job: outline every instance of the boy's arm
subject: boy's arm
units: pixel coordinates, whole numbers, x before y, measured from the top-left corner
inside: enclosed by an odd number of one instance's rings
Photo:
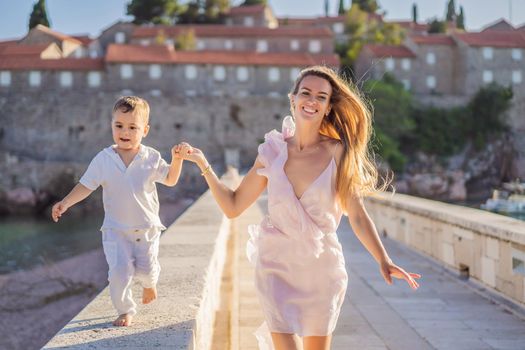
[[[183,159],[179,156],[177,155],[175,150],[177,146],[174,146],[171,151],[172,157],[172,161],[169,167],[169,170],[167,175],[163,183],[164,184],[168,186],[175,186],[179,179],[182,167]]]
[[[56,203],[52,208],[52,218],[56,223],[63,213],[67,211],[70,207],[83,200],[90,195],[93,191],[80,183],[78,183],[71,191],[70,193],[59,202]]]

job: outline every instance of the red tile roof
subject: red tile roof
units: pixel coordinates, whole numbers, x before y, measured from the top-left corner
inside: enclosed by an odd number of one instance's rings
[[[107,49],[105,60],[108,62],[118,62],[141,63],[171,63],[173,60],[173,56],[174,50],[164,45],[154,45],[150,46],[132,45],[110,44]]]
[[[491,30],[510,31],[513,31],[515,28],[509,22],[502,18],[497,21],[490,24],[486,26],[482,29],[482,33],[483,32]]]
[[[2,56],[6,55],[13,56],[34,56],[39,57],[41,53],[51,45],[57,45],[55,44],[46,44],[24,45],[12,44],[10,45],[6,45],[0,48],[0,53]]]
[[[431,34],[425,35],[417,34],[413,34],[408,37],[415,43],[421,45],[442,45],[453,46],[456,44],[454,40],[451,36],[444,34]]]
[[[340,22],[344,23],[347,17],[343,15],[338,15],[340,16],[336,16],[309,18],[296,18],[290,17],[292,18],[286,17],[278,19],[279,25],[288,26],[286,25],[295,26],[307,26],[319,24],[331,24]]]
[[[14,56],[10,57],[9,56],[0,58],[0,69],[5,70],[72,70],[79,71],[104,70],[104,63],[103,59],[81,58],[76,59],[74,58],[52,59],[43,59],[32,57],[24,57],[22,58]]]
[[[471,33],[460,33],[454,34],[457,39],[463,41],[469,46],[482,47],[511,48],[525,48],[525,35],[524,35],[518,31],[507,32],[509,31],[494,31],[490,31]]]
[[[326,55],[315,55],[304,53],[263,53],[231,51],[173,51],[168,49],[164,46],[150,46],[110,44],[106,57],[106,62],[111,63],[154,63],[177,64],[212,64],[235,65],[253,65],[276,66],[307,66],[317,64],[325,64],[331,66],[339,66],[339,60],[338,56],[334,54]]]
[[[300,27],[317,25],[321,24],[346,23],[346,15],[339,15],[337,16],[322,16],[313,18],[302,17],[304,18],[296,17],[283,17],[278,19],[279,25],[286,26],[300,26]],[[369,19],[373,19],[379,21],[383,21],[383,17],[378,14],[369,14]]]
[[[264,13],[264,11],[266,7],[265,5],[248,5],[246,6],[239,6],[230,8],[229,14],[232,15],[240,15],[257,14]]]
[[[83,44],[81,45],[87,46],[92,42],[95,40],[91,38],[87,35],[74,35],[71,37],[81,42]]]
[[[522,25],[516,28],[516,30],[521,31],[525,31],[525,24]]]
[[[390,23],[397,24],[403,28],[407,30],[409,30],[419,32],[426,32],[428,29],[428,24],[422,23],[414,23],[413,21],[409,20],[400,20],[396,21],[387,21],[387,23]]]
[[[80,43],[81,45],[81,41],[72,37],[59,32],[54,31],[47,27],[43,25],[40,24],[31,30],[37,30],[45,33],[61,41],[66,41],[64,40]]]
[[[334,35],[329,28],[321,27],[302,28],[290,27],[279,27],[274,29],[263,27],[230,26],[218,25],[186,25],[164,26],[161,25],[152,27],[143,26],[135,28],[132,34],[132,38],[136,39],[145,38],[155,38],[162,30],[165,36],[175,37],[192,29],[197,37],[226,37],[230,38],[241,37],[248,37],[252,38],[257,37],[325,37],[330,38]]]
[[[414,58],[417,56],[413,52],[406,47],[401,45],[398,46],[394,45],[383,45],[369,44],[364,46],[363,50],[367,50],[371,52],[373,56],[378,57],[384,57],[405,58]]]

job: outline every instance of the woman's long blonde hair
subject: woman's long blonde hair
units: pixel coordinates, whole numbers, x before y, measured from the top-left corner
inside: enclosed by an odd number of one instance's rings
[[[297,95],[300,83],[307,76],[316,76],[328,81],[332,88],[330,103],[332,107],[330,113],[324,118],[320,127],[320,133],[329,137],[340,140],[343,146],[343,154],[338,165],[336,183],[337,196],[343,208],[347,209],[347,199],[351,196],[361,197],[383,189],[378,187],[378,172],[369,148],[369,143],[372,132],[372,112],[356,88],[351,87],[350,83],[345,81],[333,70],[324,66],[313,66],[302,70],[296,80],[290,94]]]

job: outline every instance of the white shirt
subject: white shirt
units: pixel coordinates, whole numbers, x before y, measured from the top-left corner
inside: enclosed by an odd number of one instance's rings
[[[101,230],[110,229],[128,230],[133,229],[145,229],[155,227],[166,229],[159,219],[159,202],[155,182],[164,182],[169,171],[169,166],[162,158],[159,152],[152,148],[140,144],[140,150],[127,168],[112,145],[102,150],[94,157],[85,173],[79,182],[90,190],[95,190],[101,185],[103,189],[103,203],[105,214],[104,220]]]

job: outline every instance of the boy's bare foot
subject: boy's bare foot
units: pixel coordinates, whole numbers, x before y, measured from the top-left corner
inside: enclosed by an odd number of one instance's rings
[[[143,295],[142,300],[143,304],[147,304],[151,302],[157,298],[157,291],[155,287],[151,288],[143,288]]]
[[[122,327],[123,326],[130,326],[132,322],[132,316],[128,314],[123,314],[113,321],[113,325],[116,326]]]

